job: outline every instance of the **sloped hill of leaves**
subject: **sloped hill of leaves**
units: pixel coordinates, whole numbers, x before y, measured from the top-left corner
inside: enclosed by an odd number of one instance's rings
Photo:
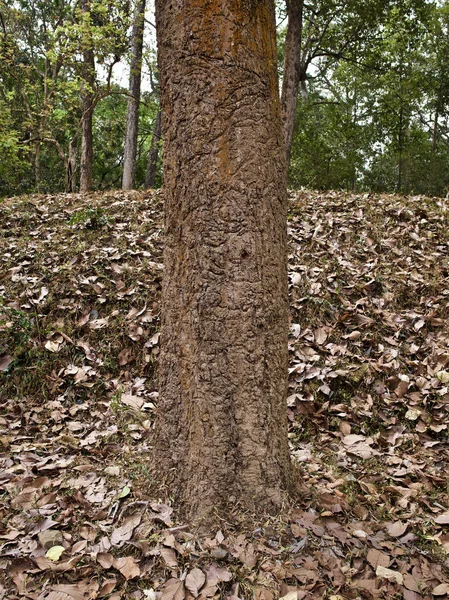
[[[242,514],[237,524],[223,523],[221,529],[202,539],[175,518],[169,500],[156,497],[146,461],[151,440],[154,408],[157,403],[157,367],[160,286],[162,270],[162,192],[144,194],[116,192],[103,194],[20,197],[0,203],[0,441],[2,446],[0,480],[0,598],[42,600],[227,598],[231,599],[396,598],[412,599],[446,597],[449,591],[448,411],[449,407],[449,262],[448,203],[441,199],[306,192],[291,195],[289,222],[290,245],[289,268],[291,307],[289,423],[292,454],[304,483],[302,496],[277,519],[257,524],[254,516]]]

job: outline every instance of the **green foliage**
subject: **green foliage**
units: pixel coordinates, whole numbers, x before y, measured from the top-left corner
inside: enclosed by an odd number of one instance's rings
[[[449,1],[437,3],[430,0],[319,0],[314,3],[304,3],[301,67],[305,71],[307,92],[299,97],[290,168],[290,184],[297,187],[337,188],[445,195],[449,186]],[[79,170],[81,107],[81,92],[88,87],[94,102],[93,134],[94,142],[93,182],[96,189],[118,187],[121,182],[127,99],[127,90],[114,82],[113,72],[119,62],[128,58],[131,8],[129,0],[90,0],[90,10],[82,11],[79,1],[17,0],[2,4],[0,38],[0,196],[38,190],[44,192],[63,191],[67,184],[70,155],[76,158],[75,181]],[[151,74],[151,92],[143,90],[140,111],[136,181],[137,187],[144,184],[147,159],[158,109],[158,79],[154,47],[144,50],[144,70]],[[278,0],[276,4],[278,19],[278,63],[282,74],[286,19],[285,2]],[[96,72],[92,83],[86,84],[83,69],[83,52],[90,48],[95,55]],[[158,185],[162,181],[159,164]]]
[[[89,11],[83,11],[80,3],[75,0],[51,0],[47,2],[18,0],[2,8],[3,30],[0,34],[0,60],[3,66],[0,75],[0,195],[13,195],[18,193],[36,191],[64,191],[68,180],[69,158],[75,158],[75,182],[79,174],[82,111],[81,98],[83,90],[91,92],[94,106],[93,123],[94,157],[93,172],[94,187],[102,189],[119,186],[122,174],[123,149],[128,91],[114,82],[113,72],[117,65],[128,53],[131,8],[129,0],[90,0]],[[137,185],[143,185],[155,118],[158,110],[156,59],[154,49],[148,47],[145,52],[146,69],[152,73],[153,92],[142,92],[136,177]],[[86,83],[82,53],[87,49],[92,50],[95,56],[96,72],[92,82]]]
[[[32,335],[33,326],[27,315],[22,311],[11,307],[5,306],[0,302],[0,331],[3,342],[12,349],[22,348],[26,344]],[[0,353],[2,350],[2,344],[0,344]]]
[[[94,155],[93,176],[96,187],[103,189],[113,187],[119,187],[122,173],[123,147],[123,141],[125,132],[126,120],[127,99],[124,94],[114,93],[98,103],[94,115],[93,130],[95,154]],[[118,92],[118,88],[113,89]]]
[[[108,216],[105,210],[101,207],[90,207],[74,212],[69,220],[69,225],[79,225],[87,229],[98,229],[106,225],[111,221],[111,217]]]
[[[8,105],[4,100],[0,98],[0,192],[0,196],[19,186],[21,178],[26,170],[26,152],[22,151],[19,140],[19,131],[17,130]]]
[[[147,164],[148,154],[152,139],[154,126],[159,108],[159,102],[153,93],[146,93],[142,95],[141,108],[139,118],[139,133],[138,154],[136,168],[136,181],[137,185],[143,185],[145,178]],[[162,152],[162,141],[159,141],[160,150],[159,155],[157,185],[160,186],[162,182],[162,162],[161,158]]]
[[[382,8],[382,19],[376,24],[373,14],[368,33],[356,43],[352,43],[351,18],[340,16],[330,21],[329,28],[332,32],[341,19],[341,27],[332,42],[322,48],[322,55],[315,58],[310,72],[307,98],[298,100],[297,119],[290,169],[291,185],[327,188],[336,188],[444,195],[449,188],[449,77],[449,4],[439,5],[419,0],[404,0]],[[331,53],[331,47],[341,47],[346,37],[348,51]],[[330,40],[331,33],[326,33],[325,40]]]
[[[315,188],[354,188],[359,174],[363,168],[366,157],[363,146],[370,143],[370,130],[359,123],[357,118],[362,108],[358,94],[354,93],[342,83],[335,82],[334,93],[339,95],[339,101],[323,97],[312,87],[306,102],[300,104],[298,108],[298,126],[295,133],[291,165],[291,181],[294,186],[302,185]]]

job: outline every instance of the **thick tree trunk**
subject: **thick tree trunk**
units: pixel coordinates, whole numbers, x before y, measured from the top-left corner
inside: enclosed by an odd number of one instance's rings
[[[149,151],[147,164],[145,185],[146,189],[153,188],[155,187],[159,150],[161,135],[161,111],[159,110],[156,117],[154,125],[153,134]]]
[[[141,76],[145,7],[145,0],[137,0],[136,3],[132,36],[130,75],[129,90],[130,96],[128,100],[124,158],[124,165],[122,183],[122,189],[127,190],[135,188],[135,179],[137,148],[138,134],[138,125],[141,87]]]
[[[286,198],[285,166],[276,63],[274,0],[191,0],[182,3],[156,0],[156,12],[161,80],[162,130],[164,139],[165,239],[161,351],[159,376],[160,396],[155,433],[154,467],[193,521],[211,521],[216,510],[225,514],[237,505],[261,513],[279,508],[292,479],[286,425],[288,303],[287,295]]]
[[[288,23],[286,37],[284,55],[284,64],[282,88],[281,100],[284,138],[287,166],[289,165],[295,120],[297,100],[300,83],[305,81],[305,76],[301,64],[301,47],[303,16],[303,0],[287,0]]]
[[[83,74],[82,97],[81,145],[80,172],[80,192],[90,191],[92,187],[93,151],[93,134],[92,130],[93,114],[93,90],[95,78],[95,71],[94,54],[92,45],[92,41],[88,35],[88,39],[83,41]],[[90,12],[90,0],[82,0],[82,8],[83,12]]]

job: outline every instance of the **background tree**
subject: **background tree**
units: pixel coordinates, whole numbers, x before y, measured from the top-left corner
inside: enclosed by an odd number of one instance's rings
[[[159,165],[159,158],[162,139],[162,133],[161,124],[162,116],[159,104],[159,77],[157,67],[153,61],[149,61],[148,64],[150,77],[151,87],[154,98],[158,104],[158,110],[153,125],[153,131],[147,161],[145,181],[145,186],[147,189],[156,187]]]
[[[287,20],[284,55],[282,94],[284,136],[287,160],[289,165],[299,89],[303,98],[307,98],[307,79],[311,68],[317,68],[315,63],[319,61],[319,69],[324,73],[337,61],[345,60],[358,61],[364,48],[368,47],[378,32],[378,28],[390,0],[371,0],[364,2],[357,0],[315,0],[311,2],[304,0],[286,0],[285,4]]]
[[[175,494],[180,496],[191,519],[210,519],[214,511],[230,511],[235,503],[260,511],[279,508],[290,481],[290,463],[286,429],[287,353],[288,320],[286,254],[286,182],[276,62],[274,0],[247,2],[223,0],[213,3],[201,0],[185,4],[157,0],[156,7],[164,147],[164,174],[166,218],[160,371],[160,397],[155,435],[156,468]]]
[[[0,98],[0,155],[2,159],[0,162],[0,196],[4,189],[12,188],[16,186],[20,189],[20,180],[26,168],[26,162],[21,151],[19,139],[19,134],[12,120],[11,113],[8,105],[3,98]]]
[[[449,190],[448,57],[448,1],[436,3],[431,0],[369,0],[368,4],[355,0],[289,0],[289,26],[299,22],[294,39],[301,38],[301,45],[289,44],[284,2],[278,1],[278,64],[285,64],[283,82],[284,135],[291,135],[290,185],[381,191],[394,191],[443,195]],[[92,114],[92,188],[118,187],[122,177],[128,89],[121,85],[119,60],[129,55],[129,0],[90,0],[90,10],[84,14],[78,0],[15,0],[8,2],[0,1],[0,97],[2,112],[0,195],[34,191],[76,191],[79,182],[83,116]],[[161,164],[159,136],[157,77],[154,67],[155,42],[148,34],[143,51],[145,83],[142,89],[137,133],[135,186],[161,185]],[[83,52],[89,42],[92,49],[95,69],[92,82],[87,85]],[[81,99],[83,90],[91,96],[83,111]],[[294,77],[287,76],[292,65]]]
[[[92,126],[94,102],[95,66],[91,22],[90,0],[81,0],[82,12],[82,23],[83,27],[82,42],[83,67],[82,70],[81,107],[82,111],[81,124],[81,149],[80,172],[80,191],[85,192],[91,190],[92,186],[93,150],[93,141]]]
[[[18,1],[3,7],[0,51],[4,67],[0,74],[0,93],[9,106],[11,127],[18,133],[18,141],[23,167],[19,190],[41,189],[46,190],[65,189],[75,191],[76,158],[81,140],[82,122],[106,96],[112,93],[127,93],[111,86],[113,67],[118,61],[126,46],[127,18],[127,2],[119,0],[96,0],[91,2],[89,14],[84,13],[76,2],[41,2],[33,0],[29,2]],[[86,39],[90,41],[99,68],[94,81],[86,86],[84,71],[83,49],[88,48]],[[83,111],[80,99],[82,88],[88,92],[90,109]],[[65,170],[60,169],[62,160]]]
[[[161,138],[161,112],[160,109],[157,113],[154,125],[152,137],[148,157],[145,182],[145,186],[147,189],[155,187],[156,183],[159,151]]]
[[[306,67],[303,60],[303,54],[301,51],[302,40],[303,22],[304,0],[286,0],[286,7],[288,18],[288,22],[285,39],[284,60],[281,98],[283,123],[284,139],[287,166],[290,162],[291,150],[296,111],[298,92],[301,80],[304,82],[306,75]]]
[[[0,48],[2,62],[1,81],[1,93],[10,110],[11,123],[18,134],[19,147],[23,145],[22,157],[27,157],[30,162],[30,169],[23,172],[25,179],[22,185],[30,185],[32,180],[36,189],[41,187],[41,155],[44,144],[52,144],[58,151],[58,146],[52,130],[53,109],[59,99],[64,63],[62,53],[58,52],[57,47],[63,44],[59,30],[70,17],[70,8],[65,3],[53,2],[19,2],[2,7],[2,38]]]
[[[360,44],[357,56],[331,59],[325,55],[316,58],[308,78],[308,96],[297,104],[296,128],[294,132],[290,169],[290,184],[315,187],[381,191],[399,191],[407,193],[445,194],[449,184],[448,149],[443,133],[447,130],[447,96],[444,91],[448,79],[444,72],[445,40],[447,6],[438,6],[431,3],[405,0],[389,8],[371,37],[370,44]]]
[[[136,2],[132,35],[131,40],[131,52],[130,75],[129,90],[130,96],[128,100],[127,119],[125,142],[124,161],[122,188],[126,190],[135,187],[135,178],[138,132],[142,60],[145,8],[146,0],[137,0]]]
[[[93,116],[95,108],[100,101],[112,93],[112,75],[114,66],[119,62],[127,46],[128,2],[119,0],[81,0],[81,13],[78,12],[79,24],[72,29],[72,34],[82,50],[82,63],[79,71],[82,96],[81,137],[80,191],[89,191],[92,187],[93,153]],[[106,71],[106,81],[104,86],[100,85],[96,78],[95,59]]]

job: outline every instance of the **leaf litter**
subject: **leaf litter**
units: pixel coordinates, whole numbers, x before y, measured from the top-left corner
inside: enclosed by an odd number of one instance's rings
[[[448,442],[449,378],[449,217],[447,200],[433,198],[303,191],[291,195],[288,227],[290,239],[289,268],[291,319],[288,413],[291,452],[302,478],[302,497],[280,517],[259,524],[253,515],[240,515],[209,538],[199,537],[182,523],[173,522],[173,506],[152,496],[152,484],[146,463],[157,396],[156,368],[159,350],[159,309],[162,268],[162,193],[113,192],[84,195],[35,195],[5,200],[0,207],[0,438],[1,446],[0,599],[85,600],[90,598],[172,600],[219,598],[269,600],[280,598],[400,598],[414,600],[448,596],[449,590]]]

